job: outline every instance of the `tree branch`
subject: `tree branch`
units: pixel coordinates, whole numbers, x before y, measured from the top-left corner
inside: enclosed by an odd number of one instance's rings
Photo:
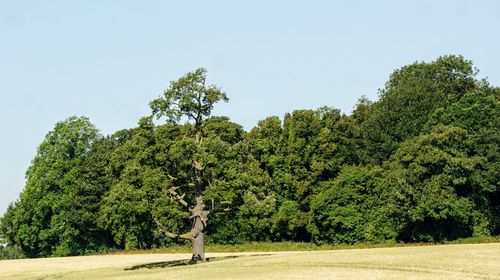
[[[176,238],[181,237],[177,234],[175,234],[169,231],[161,224],[157,218],[154,218],[154,220],[158,227],[159,231],[166,235],[168,237],[172,238]]]
[[[181,204],[185,207],[188,207],[188,203],[183,199],[185,195],[184,193],[182,196],[178,194],[175,190],[179,188],[174,188],[169,188],[166,190],[168,194],[173,197],[173,199],[180,203]]]
[[[201,163],[195,160],[193,162],[193,166],[196,170],[201,171],[205,170],[204,169],[204,165]]]
[[[157,218],[154,218],[154,220],[157,226],[159,231],[164,234],[168,237],[173,238],[179,238],[192,240],[198,235],[200,231],[196,228],[193,228],[188,232],[184,234],[181,234],[181,235],[173,233],[169,231],[161,224]]]

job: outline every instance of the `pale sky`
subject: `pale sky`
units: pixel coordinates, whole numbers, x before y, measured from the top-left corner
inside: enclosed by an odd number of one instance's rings
[[[364,95],[373,100],[394,69],[418,60],[430,61],[442,55],[459,54],[473,61],[480,70],[479,77],[488,77],[491,84],[500,85],[500,1],[207,1],[149,1],[73,0],[47,1],[0,0],[0,118],[2,133],[0,141],[0,216],[11,202],[15,201],[24,187],[24,174],[36,152],[37,147],[56,123],[72,115],[87,116],[105,134],[135,126],[139,118],[149,114],[148,102],[158,96],[169,82],[198,67],[207,68],[209,81],[223,88],[231,99],[229,103],[216,107],[215,114],[228,116],[248,130],[265,117],[304,108],[313,109],[326,105],[336,107],[349,114],[360,95]]]

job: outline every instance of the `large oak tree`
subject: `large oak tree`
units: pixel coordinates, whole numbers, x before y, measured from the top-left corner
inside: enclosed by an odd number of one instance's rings
[[[153,115],[159,118],[165,117],[168,123],[179,123],[183,118],[192,123],[192,129],[189,135],[194,142],[194,148],[191,158],[193,173],[192,180],[179,185],[176,178],[170,175],[169,185],[167,187],[167,194],[191,212],[190,217],[193,221],[190,232],[182,234],[173,233],[155,217],[155,221],[162,232],[168,237],[188,239],[192,241],[193,251],[191,262],[206,261],[204,251],[204,240],[209,211],[206,210],[203,193],[208,182],[204,175],[206,167],[215,160],[206,150],[204,143],[204,123],[210,115],[215,104],[221,101],[228,101],[226,94],[220,89],[213,85],[206,85],[206,69],[200,68],[187,74],[175,81],[171,82],[170,86],[161,96],[150,103]],[[192,208],[178,190],[188,188],[193,197],[194,206]]]

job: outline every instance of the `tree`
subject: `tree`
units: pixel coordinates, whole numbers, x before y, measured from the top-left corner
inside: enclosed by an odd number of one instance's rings
[[[313,197],[311,208],[309,229],[313,233],[315,242],[351,243],[362,242],[378,242],[395,238],[396,232],[391,219],[388,215],[388,200],[389,192],[383,174],[383,169],[377,166],[345,166],[335,180],[324,183],[323,190]]]
[[[112,238],[109,231],[103,228],[98,225],[98,217],[100,208],[105,194],[110,188],[112,178],[109,176],[108,169],[112,152],[115,144],[113,140],[108,137],[96,139],[90,146],[90,151],[85,157],[79,169],[79,174],[74,186],[75,188],[72,201],[71,220],[69,222],[73,227],[77,228],[80,232],[74,242],[79,245],[77,254],[84,254],[101,251],[113,246]]]
[[[390,241],[431,241],[500,233],[500,131],[500,89],[476,78],[476,72],[471,62],[459,56],[444,56],[430,63],[418,62],[396,70],[380,93],[380,100],[373,103],[363,96],[349,116],[331,107],[287,113],[283,118],[269,117],[261,121],[248,133],[227,118],[211,116],[215,103],[228,100],[223,90],[206,83],[206,70],[198,69],[171,83],[161,96],[150,103],[152,115],[140,119],[137,126],[102,137],[88,119],[73,117],[59,123],[47,134],[26,174],[26,187],[18,200],[10,205],[0,221],[0,237],[7,245],[0,253],[0,258],[28,257],[76,255],[108,249],[146,249],[191,241],[193,248],[192,262],[204,261],[204,242],[222,244],[258,241],[304,241],[345,243]],[[166,121],[156,126],[153,117]],[[209,201],[212,206],[210,210],[204,204]]]
[[[371,105],[366,119],[361,126],[366,149],[371,158],[370,162],[381,163],[387,159],[398,147],[400,143],[407,139],[418,135],[431,115],[437,108],[446,107],[457,101],[468,92],[477,88],[476,72],[471,61],[467,60],[460,56],[442,56],[430,63],[418,62],[403,67],[394,71],[385,86],[380,92],[380,100]]]
[[[15,222],[15,214],[16,216],[18,202],[10,203],[7,210],[2,218],[0,218],[0,243],[3,244],[9,243],[14,244],[16,241],[17,224]]]
[[[115,242],[119,248],[132,249],[143,249],[150,248],[154,241],[154,224],[150,214],[155,200],[161,192],[159,185],[166,181],[163,169],[159,167],[164,160],[156,160],[157,154],[157,139],[153,122],[149,117],[139,119],[139,126],[128,133],[121,139],[122,143],[117,145],[110,156],[109,171],[113,177],[110,189],[103,199],[99,217],[99,224],[111,233]]]
[[[93,215],[82,215],[80,210],[84,212],[97,210],[96,208],[86,209],[81,208],[85,193],[82,193],[81,177],[84,172],[83,166],[92,150],[92,144],[101,137],[98,131],[86,117],[71,117],[66,120],[57,123],[53,131],[49,132],[42,143],[38,148],[36,156],[26,174],[26,186],[17,203],[9,209],[8,222],[6,233],[10,243],[19,245],[25,255],[29,257],[77,255],[82,253],[93,241],[80,238],[96,227],[96,221]],[[91,196],[98,195],[99,191],[91,191],[86,193]],[[100,200],[100,196],[95,199]]]
[[[439,125],[429,133],[405,141],[386,164],[388,170],[387,181],[390,185],[392,197],[390,201],[399,233],[398,239],[405,241],[436,241],[452,239],[474,235],[484,235],[489,225],[483,222],[488,220],[474,201],[475,187],[474,173],[484,165],[485,158],[471,154],[471,148],[467,133],[464,129]]]
[[[152,101],[150,105],[154,116],[158,118],[165,117],[167,122],[172,123],[177,123],[184,117],[189,121],[193,121],[193,128],[191,132],[191,137],[194,138],[194,149],[191,160],[194,171],[194,177],[191,182],[187,182],[187,186],[191,188],[195,203],[194,207],[189,208],[193,222],[190,232],[182,234],[177,234],[173,233],[169,230],[155,217],[155,221],[161,231],[168,237],[188,239],[192,241],[193,254],[190,262],[206,261],[204,251],[204,240],[209,211],[205,210],[205,206],[203,192],[207,183],[207,179],[204,175],[206,167],[214,160],[206,150],[204,143],[204,132],[203,125],[205,121],[211,114],[214,104],[220,101],[228,101],[226,94],[221,90],[215,86],[206,84],[206,69],[200,68],[187,74],[176,81],[172,81],[169,87],[162,96]],[[169,182],[174,185],[167,188],[167,193],[175,200],[185,207],[189,205],[182,195],[177,192],[178,189],[186,187],[186,185],[176,185],[177,178],[170,176]]]
[[[246,140],[251,150],[250,152],[254,158],[258,160],[262,169],[268,172],[271,177],[274,171],[277,167],[280,157],[278,150],[280,148],[282,133],[282,125],[280,120],[277,116],[272,116],[258,122],[257,126],[250,131]]]
[[[426,126],[425,131],[430,131],[438,124],[442,124],[461,128],[466,130],[468,135],[467,143],[469,141],[471,148],[471,154],[483,157],[484,161],[480,168],[476,168],[471,179],[471,186],[473,186],[471,197],[474,201],[476,205],[487,218],[484,222],[487,227],[483,226],[484,234],[496,234],[500,233],[500,185],[498,184],[500,173],[500,133],[498,126],[500,123],[500,88],[491,88],[488,84],[484,84],[481,89],[467,93],[461,100],[445,108],[439,108],[432,115]]]

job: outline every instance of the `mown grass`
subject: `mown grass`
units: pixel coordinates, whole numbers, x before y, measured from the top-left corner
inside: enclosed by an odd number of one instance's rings
[[[258,279],[280,280],[287,279],[438,279],[500,279],[500,243],[490,243],[486,244],[461,244],[430,246],[406,246],[390,248],[357,249],[341,250],[329,250],[277,252],[262,253],[252,252],[207,253],[210,262],[193,265],[181,265],[190,258],[190,253],[176,254],[122,254],[91,256],[13,260],[0,261],[0,278],[16,280],[35,279],[138,279],[142,280],[165,279],[210,279],[225,280],[243,279],[247,280]],[[256,244],[247,244],[244,248],[255,248]],[[258,248],[271,247],[259,243]],[[468,240],[472,243],[479,240]]]
[[[367,243],[345,244],[318,244],[302,242],[251,242],[239,244],[226,245],[212,244],[207,244],[205,248],[206,252],[216,252],[220,253],[231,252],[264,252],[297,251],[315,251],[330,250],[353,249],[381,248],[436,245],[449,244],[469,244],[496,243],[500,243],[500,236],[484,236],[480,237],[473,237],[454,240],[450,241],[434,242],[406,243],[391,241],[380,243]],[[189,243],[185,245],[179,245],[161,248],[157,248],[146,250],[122,250],[102,252],[101,254],[150,254],[173,253],[190,253],[192,249]]]

